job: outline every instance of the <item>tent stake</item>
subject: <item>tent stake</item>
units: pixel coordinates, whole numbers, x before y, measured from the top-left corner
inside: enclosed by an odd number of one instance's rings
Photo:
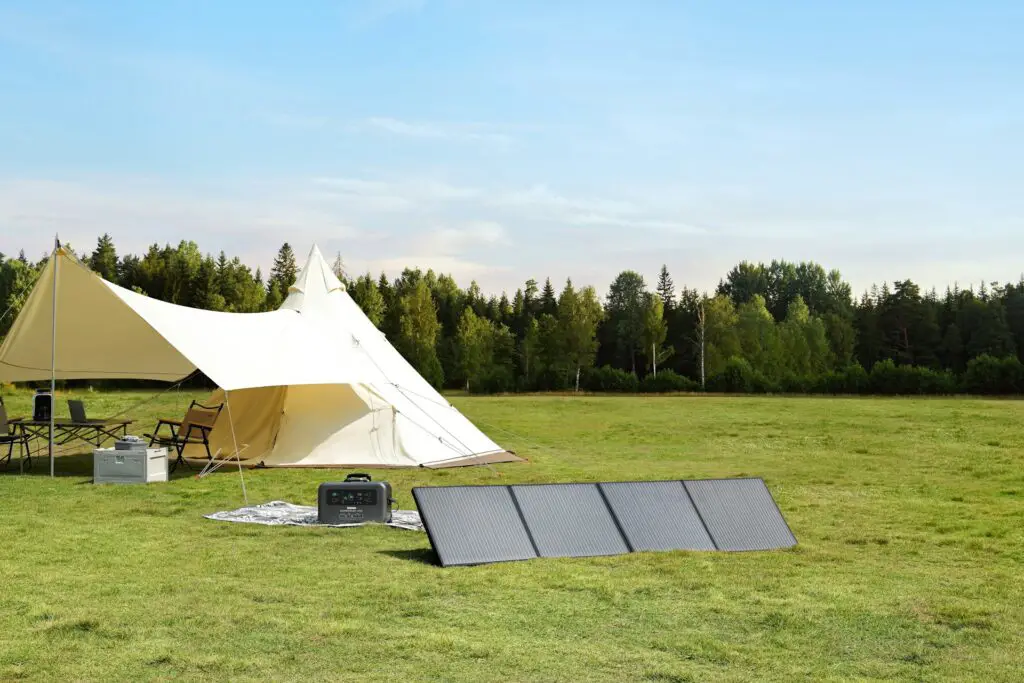
[[[54,440],[55,384],[57,308],[57,284],[58,252],[60,248],[59,235],[55,235],[54,249],[52,258],[53,262],[52,322],[51,347],[51,383],[49,421],[49,453],[50,477],[55,476],[55,469],[53,448]]]

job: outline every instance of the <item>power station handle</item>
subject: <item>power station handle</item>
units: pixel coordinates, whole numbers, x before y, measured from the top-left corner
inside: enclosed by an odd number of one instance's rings
[[[371,475],[364,473],[353,473],[346,476],[345,481],[360,481],[371,482]]]

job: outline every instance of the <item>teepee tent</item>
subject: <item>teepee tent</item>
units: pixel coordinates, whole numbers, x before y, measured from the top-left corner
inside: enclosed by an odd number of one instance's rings
[[[354,303],[315,247],[280,310],[247,314],[205,311],[158,301],[103,280],[63,249],[56,249],[0,349],[0,382],[64,379],[142,378],[175,382],[199,370],[218,385],[217,395],[228,404],[210,438],[223,457],[234,457],[236,440],[245,464],[268,466],[418,466],[437,467],[519,460],[477,429],[412,368]]]

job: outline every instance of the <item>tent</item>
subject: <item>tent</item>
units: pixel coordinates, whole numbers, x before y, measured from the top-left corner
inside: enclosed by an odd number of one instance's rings
[[[230,458],[238,450],[246,465],[273,467],[443,467],[522,460],[493,442],[438,393],[398,352],[352,300],[315,245],[282,306],[277,311],[244,314],[206,311],[162,302],[105,281],[65,250],[57,247],[0,349],[0,381],[136,378],[176,382],[199,370],[219,387],[209,400],[227,404],[211,435],[211,448]]]

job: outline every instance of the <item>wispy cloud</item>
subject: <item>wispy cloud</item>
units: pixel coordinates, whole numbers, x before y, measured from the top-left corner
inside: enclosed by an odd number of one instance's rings
[[[328,203],[312,201],[287,188],[276,188],[273,192],[251,188],[241,193],[223,188],[215,193],[126,178],[98,178],[85,182],[38,180],[0,180],[0,223],[29,250],[28,242],[58,234],[77,249],[91,249],[100,233],[109,232],[122,250],[141,251],[154,242],[177,242],[183,239],[196,239],[202,248],[210,250],[228,249],[236,251],[262,245],[270,255],[282,239],[345,239],[355,235],[356,231],[343,214]],[[360,234],[366,236],[367,230],[361,227]]]
[[[478,142],[490,143],[502,147],[508,147],[513,143],[513,139],[509,134],[501,132],[491,125],[478,123],[413,122],[387,117],[370,117],[362,123],[368,129],[396,136],[419,139]]]
[[[499,222],[483,220],[484,221],[472,221],[456,227],[445,227],[432,231],[428,237],[427,246],[429,250],[439,252],[443,254],[461,253],[471,247],[490,247],[510,244],[509,238],[503,226]]]

